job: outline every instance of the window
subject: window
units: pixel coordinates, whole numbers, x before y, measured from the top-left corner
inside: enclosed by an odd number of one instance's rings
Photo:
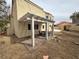
[[[34,29],[38,29],[38,24],[35,24],[34,27]],[[28,24],[28,30],[31,30],[31,24]]]
[[[43,28],[44,30],[44,26],[43,24]]]
[[[38,29],[38,24],[35,24],[35,29]]]
[[[46,19],[48,19],[48,16],[46,16]]]
[[[31,30],[31,24],[28,24],[28,30]]]

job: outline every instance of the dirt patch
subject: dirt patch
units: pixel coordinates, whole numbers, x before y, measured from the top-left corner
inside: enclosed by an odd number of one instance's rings
[[[69,36],[68,38],[66,34],[66,36],[63,34],[60,35],[62,39],[57,38],[52,40],[46,41],[47,40],[42,40],[46,42],[43,42],[39,40],[38,41],[40,42],[37,42],[38,46],[38,47],[33,49],[31,46],[31,48],[26,45],[22,44],[18,42],[13,44],[14,43],[12,43],[7,39],[10,39],[5,37],[4,40],[6,42],[10,42],[10,44],[6,44],[2,41],[2,43],[0,43],[0,59],[43,59],[43,56],[48,55],[49,57],[49,59],[79,59],[79,46],[74,44],[74,42],[73,44],[71,38],[74,39],[73,40],[78,38],[74,37],[69,38]],[[1,41],[2,39],[3,38],[0,38]],[[57,41],[58,40],[60,41]]]

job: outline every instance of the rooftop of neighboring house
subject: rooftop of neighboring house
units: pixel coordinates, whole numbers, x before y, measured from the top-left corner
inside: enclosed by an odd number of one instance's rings
[[[70,22],[63,21],[59,23],[56,25],[68,24],[73,24]]]

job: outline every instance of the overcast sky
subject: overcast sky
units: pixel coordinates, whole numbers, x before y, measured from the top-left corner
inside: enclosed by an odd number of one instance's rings
[[[56,23],[58,23],[62,21],[71,21],[69,18],[69,17],[73,12],[78,11],[79,11],[79,0],[30,0],[34,2],[43,8],[45,8],[43,9],[53,14],[55,18],[54,21],[55,19]],[[10,3],[10,0],[7,0],[8,4]]]

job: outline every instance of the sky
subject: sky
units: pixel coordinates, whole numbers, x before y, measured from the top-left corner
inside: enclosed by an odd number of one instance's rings
[[[55,23],[60,23],[58,22],[66,21],[71,22],[70,17],[69,19],[70,14],[71,16],[73,12],[78,11],[79,11],[79,0],[30,0],[32,1],[43,8],[44,10],[48,12],[53,14],[54,15],[54,19]],[[11,2],[11,0],[5,0],[8,2],[8,6]]]

